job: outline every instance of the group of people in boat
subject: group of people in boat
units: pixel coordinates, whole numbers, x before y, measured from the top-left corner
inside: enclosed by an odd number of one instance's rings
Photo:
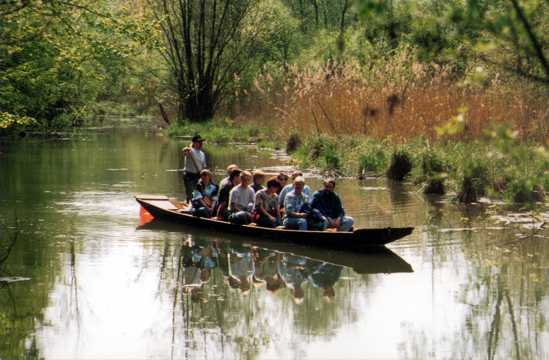
[[[221,270],[226,283],[231,289],[239,290],[242,294],[246,294],[253,288],[264,288],[273,293],[284,288],[289,289],[295,303],[301,303],[304,298],[304,287],[309,286],[318,289],[327,302],[334,298],[335,294],[334,286],[341,276],[342,267],[332,264],[289,254],[275,252],[257,248],[248,248],[241,246],[221,246],[215,241],[205,246],[201,246],[190,243],[183,248],[183,262],[184,270],[182,274],[183,289],[190,293],[192,297],[200,298],[205,285],[209,283],[213,273],[216,269]]]
[[[302,172],[294,171],[291,176],[281,173],[268,179],[266,174],[260,170],[251,172],[240,169],[235,163],[227,166],[227,175],[219,184],[215,184],[212,172],[207,168],[206,157],[202,149],[204,139],[199,135],[192,137],[192,145],[183,149],[185,164],[184,180],[187,202],[191,204],[190,210],[194,215],[202,217],[213,217],[242,225],[254,223],[259,226],[271,228],[281,226],[290,229],[323,231],[328,228],[333,228],[339,231],[352,231],[353,219],[345,214],[339,196],[335,193],[336,181],[332,178],[324,179],[322,189],[314,193],[306,183]]]

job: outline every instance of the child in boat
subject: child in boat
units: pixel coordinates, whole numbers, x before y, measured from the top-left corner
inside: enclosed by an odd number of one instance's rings
[[[277,179],[281,185],[281,187],[277,193],[278,194],[280,194],[281,190],[287,185],[289,179],[288,175],[283,172],[281,172],[277,175]]]
[[[212,217],[216,200],[217,202],[218,186],[212,182],[213,174],[207,169],[205,169],[200,172],[200,178],[197,184],[196,188],[193,192],[192,205],[192,212],[195,216],[206,217]]]
[[[221,189],[226,185],[228,184],[230,180],[230,176],[234,169],[235,170],[239,170],[238,165],[234,164],[229,164],[226,169],[227,173],[227,176],[221,180],[219,184],[219,188]]]
[[[216,216],[220,220],[228,220],[229,212],[228,210],[229,206],[229,201],[230,191],[236,186],[240,184],[240,179],[241,171],[238,169],[233,169],[230,174],[229,179],[221,188],[219,194],[218,200],[215,211]]]
[[[230,191],[229,198],[229,221],[236,224],[247,224],[251,223],[252,219],[251,213],[254,207],[255,193],[253,189],[249,186],[252,180],[252,173],[245,171],[240,174],[240,184],[236,186]]]
[[[267,183],[267,188],[261,190],[255,194],[255,210],[258,215],[258,218],[256,222],[259,226],[272,228],[280,225],[280,210],[279,208],[277,191],[280,190],[280,184],[276,178],[271,178]]]
[[[264,172],[260,170],[255,170],[253,173],[253,185],[251,186],[255,193],[259,192],[260,190],[265,189],[263,185],[265,181],[266,176]]]

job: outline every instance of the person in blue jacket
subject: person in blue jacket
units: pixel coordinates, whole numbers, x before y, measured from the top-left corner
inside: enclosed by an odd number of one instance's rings
[[[334,191],[336,184],[335,179],[325,179],[323,183],[325,187],[321,190],[316,192],[313,196],[311,207],[318,210],[324,216],[323,227],[326,228],[335,228],[339,231],[351,231],[354,221],[352,217],[346,216],[339,197]]]

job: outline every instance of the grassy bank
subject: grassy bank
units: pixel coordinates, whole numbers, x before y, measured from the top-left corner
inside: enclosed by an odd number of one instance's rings
[[[188,137],[199,134],[210,142],[220,144],[237,143],[241,142],[252,143],[256,143],[262,147],[268,147],[273,148],[278,147],[286,140],[279,136],[275,138],[272,135],[272,131],[266,126],[259,127],[253,124],[236,122],[228,118],[218,118],[213,120],[201,123],[185,122],[173,122],[166,130],[167,135],[173,138],[182,137]]]
[[[335,136],[308,137],[295,153],[294,158],[303,167],[317,167],[325,171],[350,176],[386,176],[398,181],[409,180],[416,184],[424,193],[442,194],[455,191],[459,200],[466,203],[478,201],[482,197],[486,197],[505,200],[509,202],[528,203],[543,201],[544,195],[549,189],[549,154],[545,148],[535,143],[519,143],[508,130],[502,129],[489,134],[483,138],[469,141],[444,141],[432,142],[418,137],[402,143],[395,143],[363,137]]]
[[[270,148],[283,143],[288,149],[295,148],[291,153],[294,160],[301,168],[315,167],[329,174],[358,177],[385,176],[400,181],[411,181],[424,193],[442,194],[454,191],[461,202],[474,202],[486,197],[519,203],[533,203],[542,201],[549,190],[549,153],[540,143],[528,143],[517,139],[516,134],[505,127],[499,127],[473,140],[454,139],[442,136],[436,141],[418,137],[404,141],[396,141],[389,138],[381,140],[365,136],[347,135],[310,135],[303,138],[297,133],[275,136],[269,128],[258,128],[248,124],[237,124],[227,119],[198,124],[185,123],[172,126],[166,130],[170,137],[189,136],[198,133],[215,143],[244,142],[252,141]]]

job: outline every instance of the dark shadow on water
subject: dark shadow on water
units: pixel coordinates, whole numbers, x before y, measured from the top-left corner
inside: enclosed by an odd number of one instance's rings
[[[224,244],[230,247],[244,247],[249,249],[255,247],[270,251],[307,258],[313,260],[330,263],[351,268],[358,274],[393,273],[404,272],[413,272],[412,266],[393,252],[385,247],[381,247],[370,253],[359,253],[342,250],[327,250],[311,247],[292,244],[286,244],[278,242],[273,242],[263,239],[256,241],[249,238],[243,238],[236,235],[221,233],[212,230],[204,229],[197,230],[196,227],[192,227],[181,224],[175,224],[159,220],[154,220],[138,228],[142,230],[165,231],[192,234],[193,242],[202,245],[206,245],[213,241]]]
[[[387,188],[389,189],[391,201],[393,205],[397,205],[400,207],[405,207],[409,205],[413,202],[413,198],[410,196],[409,191],[406,187],[402,182],[395,181],[388,179],[386,181]]]

